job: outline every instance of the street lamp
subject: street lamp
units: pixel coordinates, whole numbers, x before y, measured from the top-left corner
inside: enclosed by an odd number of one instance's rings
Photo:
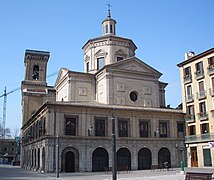
[[[112,180],[116,180],[117,178],[117,166],[116,162],[117,164],[116,155],[116,141],[115,126],[115,117],[113,117],[113,114],[111,119],[112,121]]]
[[[59,178],[59,137],[57,134],[56,139],[56,170],[57,178]]]

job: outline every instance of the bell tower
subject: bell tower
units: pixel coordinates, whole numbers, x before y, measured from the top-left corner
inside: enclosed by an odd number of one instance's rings
[[[42,105],[46,98],[47,92],[47,86],[46,77],[47,69],[47,65],[50,55],[50,53],[45,51],[27,50],[26,49],[24,60],[25,65],[26,69],[25,72],[25,78],[22,82],[22,103],[23,125],[25,124],[38,108]]]
[[[103,34],[103,35],[107,35],[111,34],[112,35],[116,35],[116,22],[115,20],[111,18],[110,7],[109,3],[108,6],[108,15],[106,19],[102,22]]]

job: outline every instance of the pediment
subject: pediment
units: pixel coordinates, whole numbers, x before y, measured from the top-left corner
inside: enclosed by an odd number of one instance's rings
[[[158,71],[156,70],[152,67],[135,57],[133,57],[128,59],[122,60],[114,64],[110,65],[109,69],[110,68],[113,69],[129,71],[129,72],[132,71],[142,73],[148,74],[152,74],[160,77],[162,74]]]
[[[69,69],[65,68],[61,68],[57,77],[55,84],[56,87],[57,85],[58,84],[59,84],[61,80],[69,71]]]

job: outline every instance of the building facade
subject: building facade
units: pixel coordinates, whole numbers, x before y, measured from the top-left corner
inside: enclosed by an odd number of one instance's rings
[[[177,65],[180,69],[180,74],[182,91],[182,95],[183,111],[186,115],[185,114],[186,133],[185,142],[187,149],[187,163],[188,167],[209,167],[214,166],[214,150],[209,146],[209,142],[214,141],[214,116],[213,112],[214,106],[214,48],[208,50],[197,55],[192,52],[185,53],[185,61],[184,61]]]
[[[165,106],[165,88],[168,84],[158,80],[162,74],[150,66],[138,59],[135,55],[136,46],[131,39],[120,37],[116,35],[116,21],[112,19],[109,10],[107,18],[102,23],[103,34],[99,37],[89,40],[83,47],[84,53],[84,72],[75,72],[65,68],[60,69],[56,82],[54,86],[48,86],[46,80],[46,71],[50,53],[42,51],[26,50],[24,62],[26,67],[26,73],[25,78],[22,82],[22,106],[23,110],[22,143],[22,167],[47,172],[53,172],[56,170],[58,159],[60,172],[71,172],[104,171],[105,167],[112,167],[112,123],[111,118],[114,117],[116,126],[116,143],[117,165],[118,169],[127,167],[131,170],[151,169],[151,165],[158,165],[162,166],[164,162],[168,162],[170,166],[179,166],[181,161],[184,160],[184,119],[182,110],[170,108]]]
[[[15,157],[16,149],[16,144],[14,139],[0,139],[0,164],[11,164]]]

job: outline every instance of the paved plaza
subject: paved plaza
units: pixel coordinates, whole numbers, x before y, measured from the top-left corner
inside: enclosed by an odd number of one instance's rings
[[[106,172],[92,173],[60,173],[60,177],[56,179],[56,174],[52,173],[41,173],[29,170],[26,170],[19,167],[9,166],[5,166],[1,165],[0,168],[0,180],[54,180],[86,180],[84,179],[91,180],[109,180],[113,179],[111,173],[107,174],[104,173]],[[184,180],[186,176],[180,173],[180,169],[177,168],[169,171],[163,170],[165,171],[155,170],[156,171],[148,170],[136,171],[132,171],[128,173],[124,171],[117,174],[117,180]],[[213,172],[214,174],[214,169],[208,168],[185,168],[185,171],[206,172]]]

